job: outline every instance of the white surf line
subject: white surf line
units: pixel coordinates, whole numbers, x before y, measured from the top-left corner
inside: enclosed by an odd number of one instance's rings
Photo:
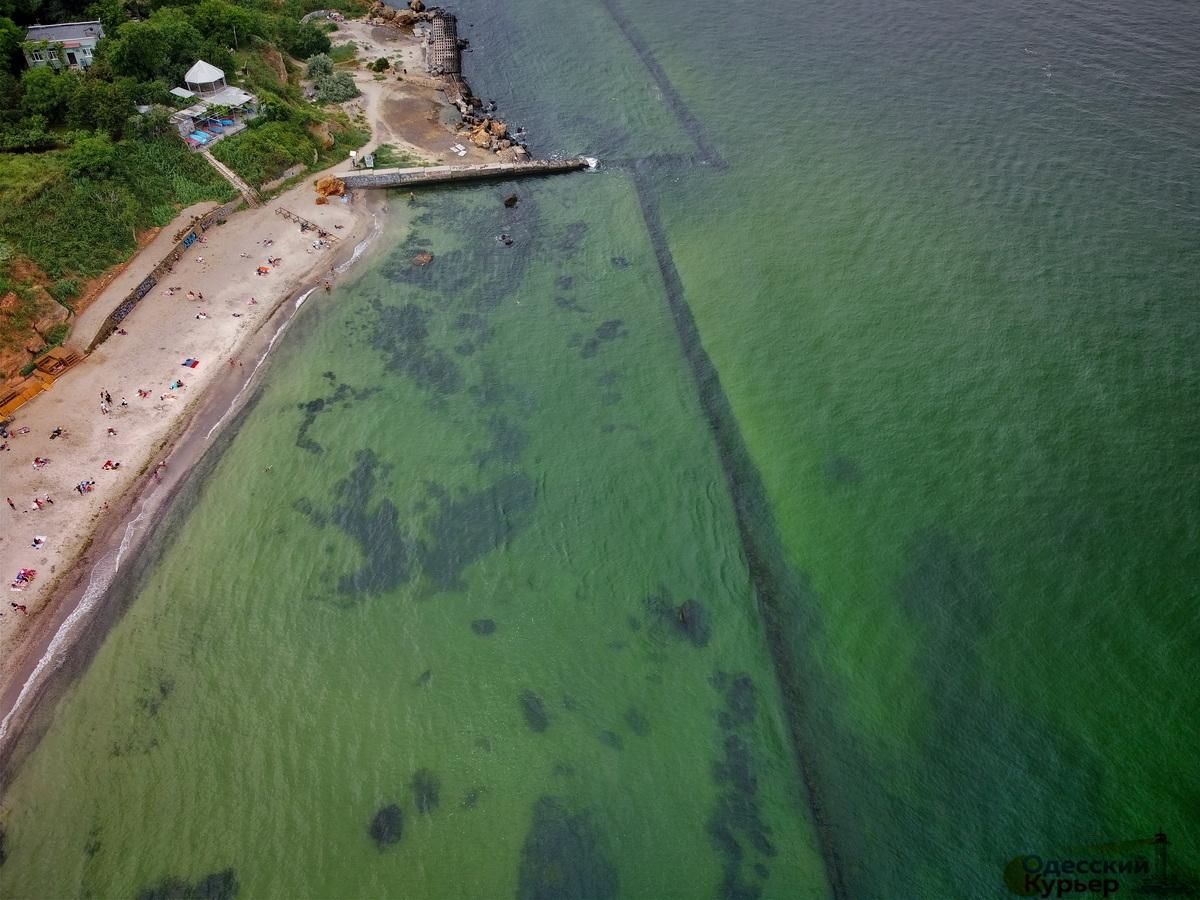
[[[118,548],[102,557],[93,568],[88,585],[76,606],[59,627],[43,655],[26,680],[7,715],[0,722],[0,746],[2,746],[14,718],[22,709],[47,672],[61,664],[61,655],[70,645],[75,629],[105,595],[118,573],[122,558],[133,542],[136,531],[147,514],[147,509],[158,493],[157,488],[143,499],[137,515],[128,522]],[[209,440],[238,404],[253,381],[255,375],[267,359],[275,343],[294,318],[294,314],[315,290],[315,286],[298,296],[294,303],[293,312],[278,328],[242,388],[235,397],[228,410],[208,432],[205,439]],[[334,270],[339,274],[347,270],[366,250],[383,230],[378,217],[374,217],[374,228],[355,248],[350,258]]]
[[[156,489],[143,499],[137,515],[127,523],[119,547],[101,557],[93,568],[87,587],[76,606],[59,627],[43,655],[29,675],[9,712],[0,723],[0,746],[6,737],[13,717],[22,710],[29,696],[49,669],[56,668],[60,662],[60,653],[71,645],[71,638],[76,627],[94,608],[110,587],[119,570],[122,557],[132,544],[136,532],[147,515],[147,508],[159,493]]]
[[[292,314],[282,323],[273,336],[243,385],[230,404],[228,409],[206,434],[205,441],[210,440],[225,421],[238,407],[242,398],[253,382],[258,371],[267,360],[277,340],[291,323],[295,314],[316,289],[315,287],[303,293],[295,300]],[[382,227],[377,216],[373,216],[373,227],[370,233],[356,245],[350,258],[334,269],[334,273],[341,274],[350,268],[382,232]]]

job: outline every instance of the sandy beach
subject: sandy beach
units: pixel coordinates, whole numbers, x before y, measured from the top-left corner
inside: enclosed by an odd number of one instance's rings
[[[321,303],[356,248],[372,234],[384,196],[362,193],[316,206],[312,183],[321,175],[349,169],[345,160],[254,209],[242,209],[208,231],[124,321],[120,330],[13,416],[7,450],[0,452],[0,485],[5,523],[0,532],[0,572],[7,588],[24,569],[37,575],[9,592],[0,610],[0,719],[10,714],[24,683],[85,591],[100,555],[134,551],[125,522],[160,505],[199,453],[196,445],[178,461],[171,455],[185,434],[194,444],[208,442],[225,422],[279,328],[294,311],[296,300],[310,290]],[[344,105],[350,115],[363,114],[373,135],[364,152],[385,143],[418,153],[431,162],[488,162],[496,156],[473,146],[463,159],[449,152],[456,140],[453,111],[432,80],[420,76],[380,79],[361,69],[354,74],[362,95]],[[178,229],[216,204],[199,204],[184,210],[148,244],[75,321],[68,347],[84,351],[110,312],[172,246]],[[416,72],[420,44],[397,29],[345,22],[337,40],[354,39],[365,59],[402,54]],[[276,212],[280,207],[295,212],[332,236],[327,242]]]

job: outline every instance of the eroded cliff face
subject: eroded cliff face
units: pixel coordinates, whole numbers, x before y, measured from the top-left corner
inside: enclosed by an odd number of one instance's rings
[[[20,379],[20,370],[50,345],[61,341],[71,314],[70,310],[53,299],[45,287],[52,281],[33,264],[19,258],[9,265],[4,277],[8,287],[0,296],[0,391]]]

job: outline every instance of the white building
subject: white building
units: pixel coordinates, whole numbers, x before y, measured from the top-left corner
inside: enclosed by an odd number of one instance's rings
[[[30,68],[49,65],[56,68],[85,69],[91,65],[96,44],[105,33],[99,20],[53,25],[36,25],[29,28],[26,33],[24,55]]]

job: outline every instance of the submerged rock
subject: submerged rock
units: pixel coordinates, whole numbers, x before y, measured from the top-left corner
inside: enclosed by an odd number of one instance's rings
[[[381,851],[400,841],[403,831],[403,810],[397,804],[390,804],[381,808],[374,816],[369,826],[369,834]]]
[[[706,609],[700,602],[694,599],[688,599],[675,610],[674,622],[677,632],[698,647],[706,646],[710,638],[711,631]]]
[[[523,690],[519,697],[521,708],[528,726],[532,730],[536,732],[543,732],[547,729],[550,720],[543,701],[538,695],[529,690]]]
[[[492,634],[496,631],[496,624],[494,620],[490,619],[478,619],[471,622],[471,627],[473,632],[478,635],[483,636],[488,636]]]
[[[560,799],[544,795],[535,803],[533,820],[522,847],[518,891],[519,900],[608,900],[617,896],[618,888],[617,871],[601,847],[601,836],[586,812],[572,813]]]

